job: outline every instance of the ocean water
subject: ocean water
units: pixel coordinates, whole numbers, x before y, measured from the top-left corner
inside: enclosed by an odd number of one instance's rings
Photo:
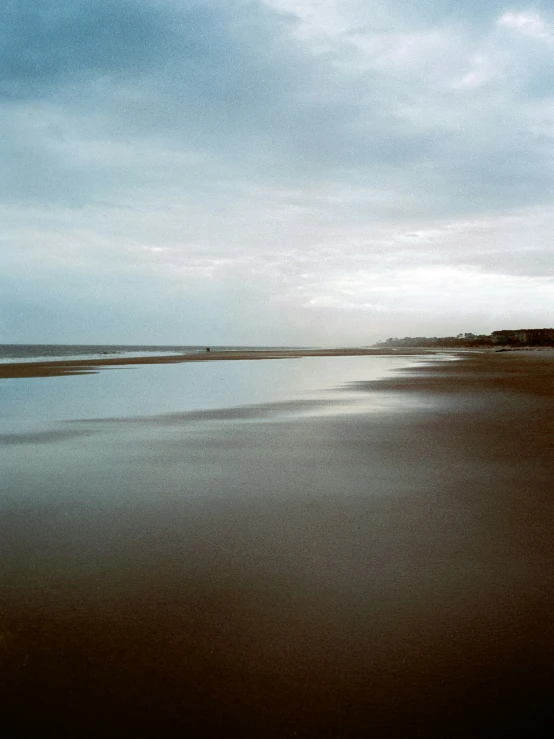
[[[188,345],[69,345],[43,344],[0,344],[0,363],[11,362],[46,361],[108,358],[130,356],[149,356],[163,354],[169,355],[182,354],[193,354],[205,351],[206,346]],[[285,347],[266,347],[212,346],[211,350],[239,351],[245,349],[268,349]]]

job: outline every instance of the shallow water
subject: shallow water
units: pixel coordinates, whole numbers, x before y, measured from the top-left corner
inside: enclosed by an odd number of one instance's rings
[[[359,380],[374,381],[385,376],[387,372],[422,362],[419,358],[385,357],[309,357],[290,359],[203,362],[108,368],[92,375],[2,380],[0,384],[0,427],[7,433],[16,426],[32,425],[41,426],[54,422],[98,418],[133,417],[280,402],[310,400],[324,404],[329,400],[362,401],[359,396],[346,397],[347,384]]]
[[[388,393],[361,393],[353,386],[361,379],[370,384],[408,366],[418,366],[418,358],[372,357],[315,358],[146,365],[105,370],[95,374],[41,378],[7,380],[0,383],[0,465],[3,470],[0,489],[5,495],[44,499],[50,495],[118,499],[132,490],[134,496],[157,498],[166,471],[159,472],[160,461],[167,462],[178,439],[187,441],[181,452],[179,471],[173,473],[176,483],[213,496],[213,478],[225,474],[216,449],[231,437],[236,439],[244,423],[277,425],[286,421],[358,413],[393,413],[417,401]],[[282,434],[277,427],[268,432],[277,439]],[[206,447],[202,453],[196,448],[203,443]]]

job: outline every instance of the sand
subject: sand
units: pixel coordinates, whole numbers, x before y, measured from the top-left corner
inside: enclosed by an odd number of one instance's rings
[[[554,465],[554,363],[549,353],[467,353],[461,362],[431,362],[385,381],[356,383],[360,394],[384,391],[405,400],[405,408],[394,413],[308,418],[270,423],[252,418],[188,423],[162,416],[151,419],[152,436],[140,446],[122,421],[109,427],[82,425],[68,441],[68,468],[44,471],[38,496],[4,497],[0,522],[0,555],[3,562],[0,683],[4,698],[2,725],[20,731],[55,729],[63,735],[309,737],[431,737],[548,736],[552,727],[554,547],[553,481]],[[113,434],[113,459],[106,454],[98,463],[80,454],[91,434]],[[57,491],[62,483],[77,492],[69,504]],[[133,465],[122,452],[130,438],[134,449]]]

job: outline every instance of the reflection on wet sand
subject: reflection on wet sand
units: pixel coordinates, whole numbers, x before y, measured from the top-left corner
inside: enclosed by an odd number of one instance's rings
[[[70,359],[50,361],[44,361],[0,363],[0,379],[17,378],[31,378],[89,374],[95,373],[105,369],[111,369],[142,365],[160,365],[203,362],[285,359],[308,357],[373,356],[401,356],[420,355],[424,350],[407,348],[398,350],[347,348],[343,349],[300,349],[212,351],[208,353],[188,354],[113,357],[97,359]],[[428,353],[434,353],[434,349]]]
[[[139,420],[66,424],[77,435],[9,448],[35,454],[37,468],[9,476],[0,519],[3,615],[0,619],[1,684],[5,699],[4,722],[21,730],[49,727],[84,735],[220,735],[298,737],[406,736],[471,737],[510,732],[528,736],[544,736],[550,719],[551,669],[554,643],[552,623],[552,364],[543,358],[474,355],[459,362],[421,365],[398,376],[355,386],[358,393],[386,392],[421,399],[400,413],[316,415],[284,414],[273,424],[266,415],[215,412],[209,423],[198,423],[186,413]]]

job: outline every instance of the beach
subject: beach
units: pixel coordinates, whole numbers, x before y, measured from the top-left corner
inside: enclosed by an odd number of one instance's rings
[[[105,369],[129,366],[157,364],[171,364],[187,362],[262,360],[310,357],[357,356],[400,356],[421,355],[421,349],[403,349],[392,352],[388,349],[374,349],[340,348],[338,349],[285,349],[263,350],[205,351],[192,354],[180,354],[152,356],[98,358],[90,359],[20,362],[15,362],[8,364],[0,364],[0,380],[14,378],[58,376],[74,374],[88,374]]]
[[[0,366],[0,400],[7,408],[0,436],[0,677],[3,723],[14,734],[47,729],[65,735],[307,737],[548,735],[551,724],[554,558],[553,474],[554,470],[554,358],[551,352],[385,352],[340,350],[306,352],[209,353],[195,356],[23,363]],[[196,389],[209,376],[209,399],[195,406]],[[159,383],[168,393],[147,405],[147,392]],[[308,391],[311,377],[328,391]],[[288,393],[275,392],[294,378]]]

